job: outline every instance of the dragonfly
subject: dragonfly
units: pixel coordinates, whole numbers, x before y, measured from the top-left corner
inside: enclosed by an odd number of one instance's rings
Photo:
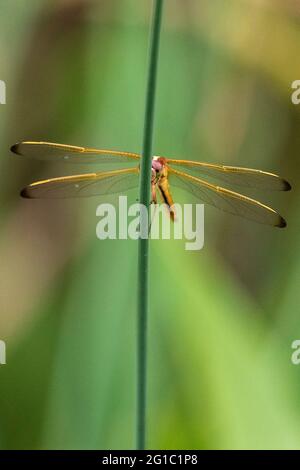
[[[151,202],[157,204],[158,195],[167,208],[172,221],[176,219],[171,187],[177,187],[187,191],[203,203],[211,205],[228,213],[246,218],[259,223],[281,228],[286,227],[286,221],[277,211],[261,202],[236,191],[219,185],[223,184],[236,187],[253,188],[264,190],[288,191],[292,188],[289,182],[277,175],[272,173],[256,169],[177,159],[154,156],[152,160],[151,175]],[[25,187],[21,192],[22,197],[32,199],[48,199],[92,196],[123,193],[138,186],[140,169],[139,163],[141,155],[136,153],[75,146],[48,142],[25,141],[11,146],[11,152],[19,155],[45,161],[87,164],[108,164],[115,163],[124,165],[130,163],[134,166],[118,169],[51,178],[34,182]]]

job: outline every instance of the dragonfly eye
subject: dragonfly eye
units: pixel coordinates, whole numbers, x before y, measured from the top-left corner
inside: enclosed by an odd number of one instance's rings
[[[153,159],[152,164],[152,169],[156,171],[157,172],[162,170],[163,166],[160,161]]]

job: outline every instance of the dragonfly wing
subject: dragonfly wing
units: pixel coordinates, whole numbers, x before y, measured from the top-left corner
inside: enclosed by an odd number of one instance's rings
[[[190,171],[196,176],[207,176],[229,184],[230,185],[234,185],[252,188],[259,188],[267,190],[275,190],[288,191],[291,189],[291,185],[287,181],[275,174],[259,170],[247,168],[222,165],[182,160],[167,159],[167,164],[170,164],[178,166]]]
[[[32,142],[29,141],[16,144],[11,147],[11,151],[16,154],[43,161],[61,161],[73,163],[118,163],[135,162],[139,160],[140,156],[134,153],[88,148],[54,143],[46,142]]]
[[[92,173],[54,178],[33,183],[22,190],[21,195],[23,197],[33,199],[54,199],[76,197],[85,197],[110,194],[118,194],[138,186],[138,180],[139,168],[124,169],[107,172]]]
[[[286,227],[286,221],[273,209],[255,200],[243,195],[209,183],[201,179],[173,169],[169,168],[170,180],[174,185],[186,190],[205,203],[207,203],[232,214],[241,216],[259,223],[280,227]]]

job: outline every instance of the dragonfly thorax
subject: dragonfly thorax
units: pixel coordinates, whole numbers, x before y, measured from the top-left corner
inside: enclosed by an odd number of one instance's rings
[[[155,185],[163,178],[166,172],[166,161],[164,158],[160,157],[153,157],[152,162],[152,184]]]

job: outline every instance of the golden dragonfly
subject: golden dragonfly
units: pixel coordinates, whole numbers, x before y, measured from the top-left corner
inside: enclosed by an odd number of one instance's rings
[[[260,223],[282,228],[286,226],[286,222],[280,214],[270,207],[258,201],[240,193],[220,186],[205,179],[212,178],[231,185],[266,190],[274,190],[289,191],[292,187],[287,181],[275,174],[255,169],[176,159],[154,156],[152,160],[151,197],[153,203],[157,203],[157,193],[168,208],[171,218],[175,220],[175,214],[170,184],[188,191],[202,202],[212,205],[222,210],[251,220]],[[117,194],[138,187],[139,165],[140,155],[136,153],[83,147],[46,142],[37,142],[25,141],[12,146],[11,150],[16,154],[40,160],[60,161],[85,164],[134,163],[134,167],[99,172],[79,174],[54,178],[33,182],[21,191],[21,196],[27,198],[57,198],[82,197],[109,194]]]

